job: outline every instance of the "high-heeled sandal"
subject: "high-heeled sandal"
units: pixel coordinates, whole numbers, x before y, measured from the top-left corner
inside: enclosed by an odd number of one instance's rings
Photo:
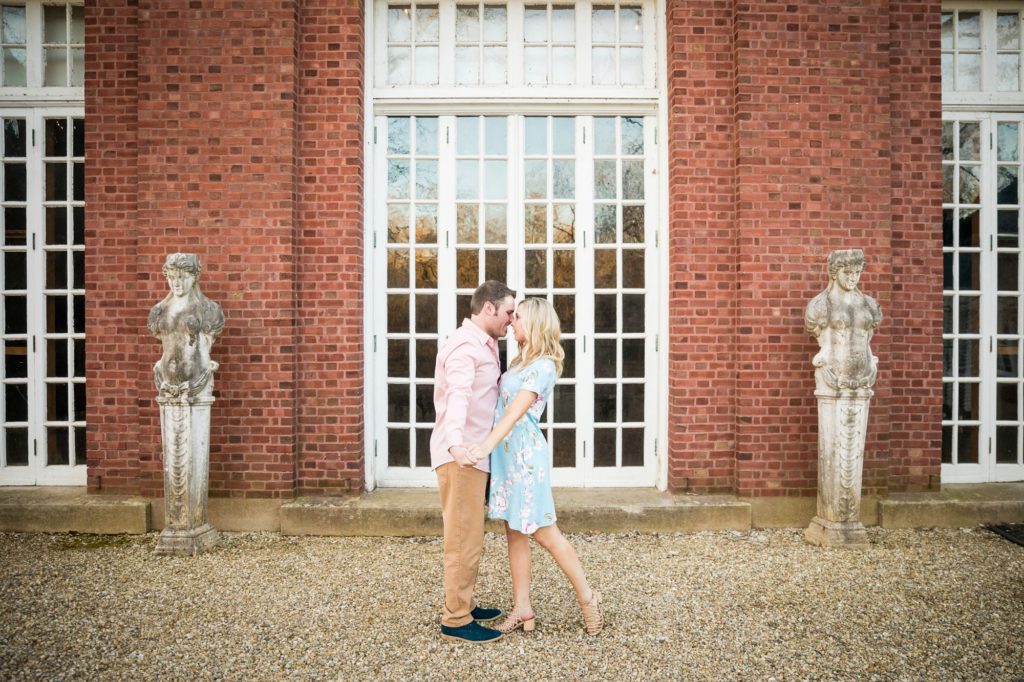
[[[494,629],[505,634],[509,633],[521,627],[525,632],[532,632],[535,628],[535,617],[524,618],[517,610],[513,609],[513,611],[500,623],[494,627]]]
[[[585,629],[588,635],[596,635],[600,633],[603,628],[604,622],[601,607],[601,594],[594,589],[592,598],[588,604],[579,603],[582,611]]]

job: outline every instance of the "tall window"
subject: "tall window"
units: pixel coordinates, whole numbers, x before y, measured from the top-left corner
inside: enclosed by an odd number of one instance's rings
[[[0,484],[85,484],[85,449],[84,158],[85,125],[82,117],[84,37],[84,12],[80,4],[4,3],[0,8],[0,42],[4,54],[0,68],[0,175],[0,221],[3,227],[2,258],[2,351],[0,410]]]
[[[377,45],[373,96],[375,136],[372,282],[368,305],[373,314],[371,346],[376,484],[386,485],[433,485],[428,444],[433,421],[433,370],[437,350],[468,314],[470,294],[482,280],[505,280],[522,295],[544,297],[554,304],[562,323],[565,368],[541,421],[551,447],[555,485],[654,485],[660,392],[656,378],[659,308],[656,249],[658,226],[656,125],[658,100],[653,78],[656,46],[652,3],[527,3],[379,3],[375,10]],[[503,363],[517,352],[511,337],[500,344]]]
[[[944,118],[942,142],[943,163],[944,341],[944,381],[942,476],[945,482],[1024,480],[1024,346],[1024,286],[1021,279],[1022,219],[1021,177],[1024,170],[1024,93],[1021,86],[1022,4],[957,4],[944,8],[941,21]]]

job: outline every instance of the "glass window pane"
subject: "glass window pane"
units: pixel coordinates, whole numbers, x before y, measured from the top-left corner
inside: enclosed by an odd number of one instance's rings
[[[622,421],[627,422],[643,422],[645,419],[644,408],[645,384],[632,383],[632,384],[622,384]]]
[[[71,24],[70,39],[73,44],[80,44],[84,43],[84,7],[79,5],[71,5]]]
[[[1015,122],[999,122],[997,128],[997,161],[1019,161],[1019,124]],[[945,133],[944,135],[944,147],[945,145]]]
[[[479,40],[480,34],[479,10],[477,6],[460,6],[457,8],[456,23],[456,40],[463,42],[475,42]]]
[[[981,88],[981,58],[980,54],[974,53],[960,53],[958,57],[957,84],[957,90],[962,91],[979,91]]]
[[[485,84],[505,84],[507,81],[507,51],[505,47],[494,47],[488,46],[483,49],[484,55],[483,80]]]
[[[644,120],[641,118],[632,118],[626,117],[621,119],[622,151],[622,155],[632,155],[639,156],[644,154]]]
[[[397,340],[388,340],[387,344],[388,348],[387,372],[389,377],[405,377],[409,376],[409,342],[403,339]]]
[[[505,199],[507,195],[507,184],[506,161],[502,160],[488,160],[484,162],[484,185],[485,189],[484,196],[485,199]]]
[[[540,289],[547,288],[547,251],[544,249],[527,249],[524,254],[525,258],[525,286],[529,289]]]
[[[411,77],[411,50],[407,47],[389,47],[387,51],[388,59],[388,83],[394,85],[405,85],[410,83]]]
[[[1019,78],[1020,62],[1020,56],[1017,54],[998,54],[996,64],[996,89],[999,91],[1018,91],[1020,88]]]
[[[3,14],[2,19],[2,39],[4,43],[26,44],[26,31],[25,27],[26,11],[24,6],[9,6],[5,5],[2,9]]]
[[[575,42],[576,38],[575,33],[575,10],[571,7],[561,7],[555,6],[552,11],[552,42]]]
[[[460,249],[456,251],[456,286],[460,288],[473,288],[477,287],[480,281],[479,272],[479,253],[477,249]]]
[[[633,466],[643,466],[644,462],[644,429],[640,428],[630,428],[621,430],[621,444],[622,448],[621,463],[622,467]]]
[[[592,83],[596,85],[608,85],[616,83],[615,52],[615,48],[596,47],[592,49]]]
[[[507,12],[505,7],[485,6],[484,11],[484,15],[483,38],[485,42],[502,42],[506,40],[506,29],[507,21],[506,16]]]
[[[475,204],[458,204],[456,208],[457,238],[457,242],[462,244],[471,243],[478,243],[479,239],[478,234],[478,206]]]
[[[1014,426],[997,426],[996,447],[996,463],[1016,464],[1018,459],[1018,427]]]
[[[437,204],[418,204],[416,207],[416,242],[422,244],[433,243],[437,242]]]
[[[411,16],[409,7],[390,7],[388,11],[388,40],[392,42],[407,42],[411,40]]]
[[[941,79],[943,91],[953,91],[955,88],[953,66],[954,55],[951,53],[943,53],[941,56]]]
[[[594,428],[594,466],[599,467],[615,467],[616,463],[616,429],[612,428]]]
[[[553,263],[554,287],[559,288],[571,288],[575,286],[575,255],[574,251],[560,250],[553,251],[554,262]]]
[[[12,119],[4,119],[4,146],[3,155],[6,157],[24,157],[26,154],[26,123],[24,119]]]
[[[44,86],[64,87],[68,86],[67,69],[68,48],[63,47],[50,47],[44,48],[44,63],[43,67],[44,73]]]
[[[3,52],[4,62],[3,66],[4,72],[3,85],[9,87],[24,87],[27,85],[26,72],[26,50],[21,48],[4,48]]]
[[[999,50],[1008,49],[1019,49],[1020,45],[1019,34],[1019,15],[1016,13],[999,13],[997,17],[997,46]]]
[[[980,14],[976,12],[959,12],[957,26],[958,26],[957,45],[958,49],[975,49],[980,48]]]
[[[642,85],[644,80],[643,67],[643,48],[621,48],[619,52],[620,64],[620,78],[619,82],[624,85]]]
[[[410,272],[409,263],[409,251],[405,249],[389,249],[387,253],[387,286],[391,288],[409,288],[409,277]]]
[[[535,42],[547,42],[547,9],[545,5],[538,7],[526,7],[524,13],[524,39],[526,43]]]
[[[388,145],[387,150],[388,154],[401,155],[408,155],[410,152],[410,119],[407,117],[393,117],[388,118],[387,127]]]
[[[552,59],[552,83],[557,84],[575,84],[575,47],[553,47],[551,51]]]
[[[594,43],[614,43],[616,39],[615,20],[615,12],[614,8],[602,7],[595,7],[592,12],[592,39]]]
[[[575,429],[568,429],[560,428],[552,430],[552,445],[553,467],[571,467],[575,466],[576,454],[576,433]]]
[[[623,43],[637,43],[642,42],[643,38],[642,31],[642,9],[639,7],[624,7],[620,8],[619,13],[620,17],[619,26],[619,41]]]
[[[479,162],[473,158],[469,160],[460,160],[456,161],[456,197],[459,199],[476,199],[480,197],[479,178]]]
[[[415,277],[415,286],[418,288],[437,288],[438,280],[438,253],[436,249],[416,249]]]
[[[416,198],[421,200],[424,199],[436,199],[438,190],[438,161],[434,160],[417,160],[415,168],[416,170]]]
[[[437,42],[439,33],[438,18],[438,10],[437,6],[417,6],[415,12],[415,38],[417,42]]]
[[[410,429],[406,428],[399,429],[388,429],[388,466],[397,467],[406,467],[410,466]]]
[[[438,118],[434,117],[416,117],[416,151],[417,155],[424,156],[436,155],[438,148]]]
[[[547,47],[527,47],[523,49],[524,59],[524,82],[527,84],[547,84]]]
[[[505,204],[490,204],[485,206],[485,242],[493,244],[504,244],[507,239],[507,209]]]
[[[469,47],[455,47],[455,80],[457,84],[476,84],[480,82],[480,49],[476,46]]]
[[[59,5],[44,5],[44,43],[59,43],[64,44],[68,43],[66,13],[66,7],[63,4]]]
[[[433,46],[425,47],[416,46],[415,51],[415,84],[425,85],[437,84],[438,80],[438,48]]]
[[[435,363],[438,349],[437,341],[430,339],[418,339],[416,342],[416,378],[434,378]]]

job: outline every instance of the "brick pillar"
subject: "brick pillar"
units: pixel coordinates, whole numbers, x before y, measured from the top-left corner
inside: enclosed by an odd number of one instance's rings
[[[137,292],[136,252],[138,239],[136,219],[138,172],[137,92],[138,42],[138,10],[133,0],[109,1],[101,4],[91,3],[85,8],[86,34],[85,84],[86,150],[86,329],[88,348],[86,358],[88,491],[130,494],[139,492],[139,431],[137,382],[144,353],[140,355],[146,312]]]
[[[735,486],[736,388],[737,371],[736,247],[735,87],[733,57],[733,11],[730,3],[669,1],[667,6],[669,211],[668,222],[669,271],[667,275],[669,323],[668,358],[668,482],[671,489],[704,492],[732,492]]]
[[[863,247],[869,264],[860,286],[877,300],[887,315],[892,309],[890,62],[888,1],[878,0],[855,5],[832,0],[818,3],[744,2],[736,5],[738,150],[738,385],[737,492],[746,496],[813,495],[816,489],[817,419],[810,361],[818,346],[804,330],[803,314],[806,303],[827,284],[826,258],[831,249]],[[879,493],[885,486],[889,455],[889,414],[892,322],[887,320],[871,344],[882,365],[871,410],[864,470],[864,494]]]
[[[299,391],[297,491],[331,493],[360,492],[364,479],[364,350],[363,299],[364,261],[363,224],[364,142],[363,127],[364,9],[361,0],[341,3],[322,0],[302,4],[298,152],[298,328],[297,386]]]

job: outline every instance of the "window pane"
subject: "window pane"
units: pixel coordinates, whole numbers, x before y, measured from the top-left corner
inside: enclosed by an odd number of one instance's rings
[[[547,42],[547,10],[545,6],[540,7],[527,7],[524,12],[524,40],[527,42]]]
[[[1020,56],[1017,54],[997,54],[996,85],[998,91],[1015,91],[1019,90],[1019,78]]]
[[[567,7],[554,7],[552,13],[552,42],[575,42],[575,9]]]
[[[958,34],[957,47],[960,49],[975,49],[980,48],[980,14],[976,12],[960,12],[958,18]]]
[[[477,6],[460,6],[457,8],[456,25],[456,40],[463,42],[475,42],[479,40],[480,33],[479,10]]]
[[[10,87],[23,87],[27,85],[26,74],[26,51],[21,48],[4,48],[4,74],[3,85]]]
[[[485,84],[503,84],[507,82],[507,51],[505,47],[484,47],[484,56],[483,79]]]
[[[957,84],[957,90],[962,91],[979,91],[981,88],[981,59],[980,54],[969,53],[967,54],[959,54],[958,59]]]
[[[411,66],[410,49],[407,47],[388,47],[388,83],[398,85],[410,83],[411,73]]]
[[[614,84],[616,80],[615,57],[615,48],[609,48],[597,47],[592,50],[593,59],[592,72],[592,83],[596,85],[601,85]]]
[[[455,50],[455,81],[459,84],[476,84],[480,82],[480,52],[477,46],[470,47],[457,47]]]
[[[484,15],[483,38],[485,42],[493,42],[491,41],[504,42],[506,39],[506,7],[485,6]]]
[[[415,73],[416,77],[415,82],[422,85],[436,84],[438,81],[438,47],[416,47],[415,52]]]
[[[438,24],[438,8],[435,6],[421,6],[416,8],[415,13],[416,26],[415,31],[416,41],[421,42],[437,42],[439,33]]]
[[[615,35],[615,12],[614,8],[595,8],[592,13],[592,39],[594,43],[614,43],[616,38]]]
[[[527,47],[523,49],[524,57],[524,82],[528,84],[547,84],[547,47]]]
[[[411,24],[410,9],[406,7],[397,8],[392,6],[388,11],[388,39],[392,42],[408,42],[411,38]]]
[[[620,53],[620,83],[626,85],[643,85],[643,66],[642,62],[643,48],[621,48]]]
[[[1010,49],[1018,49],[1020,44],[1019,37],[1019,16],[1017,13],[1009,14],[1000,13],[997,17],[997,46],[999,50]]]
[[[48,47],[44,49],[44,86],[65,87],[68,85],[67,71],[67,55],[68,51],[66,47]]]
[[[642,10],[638,7],[620,7],[619,35],[619,41],[622,43],[638,43],[642,42]]]
[[[66,44],[68,39],[67,34],[66,9],[64,5],[44,5],[44,42]]]

